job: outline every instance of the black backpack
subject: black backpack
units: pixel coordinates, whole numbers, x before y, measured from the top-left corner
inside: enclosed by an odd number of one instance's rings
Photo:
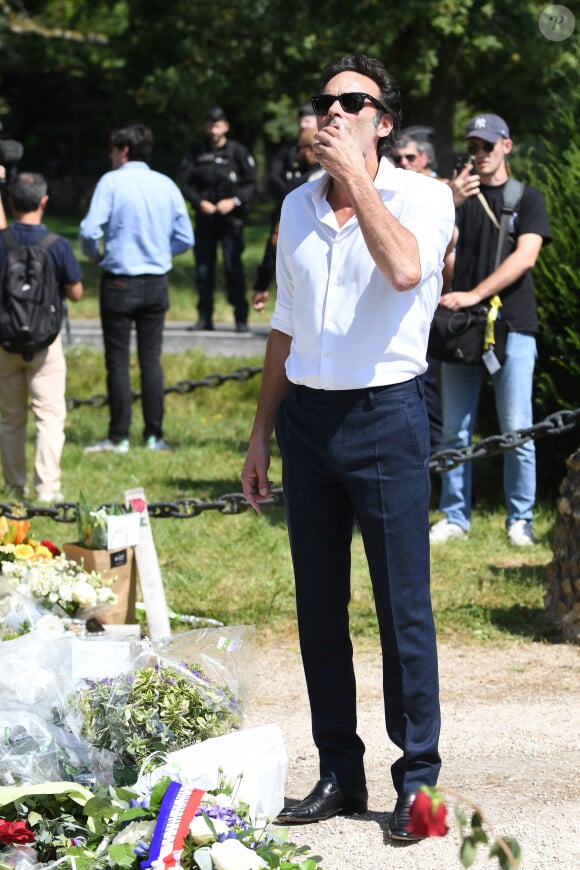
[[[48,231],[36,244],[19,244],[9,228],[0,233],[6,249],[6,254],[0,273],[0,346],[10,352],[21,353],[26,360],[31,360],[34,353],[49,346],[57,337],[62,327],[64,308],[52,262],[48,254],[49,247],[60,237]]]

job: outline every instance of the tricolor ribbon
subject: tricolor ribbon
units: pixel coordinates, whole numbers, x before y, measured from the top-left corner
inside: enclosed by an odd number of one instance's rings
[[[175,852],[180,852],[205,790],[185,787],[182,783],[171,781],[163,797],[152,839],[148,857],[140,863],[141,870],[145,870],[152,867],[153,862],[161,860],[163,868],[171,868],[176,866],[178,860],[175,856]]]

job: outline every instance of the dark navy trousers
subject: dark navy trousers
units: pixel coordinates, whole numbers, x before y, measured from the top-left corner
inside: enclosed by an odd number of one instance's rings
[[[403,752],[391,768],[396,793],[415,791],[421,784],[435,785],[441,765],[438,750],[440,720],[436,642],[430,594],[429,526],[429,428],[421,379],[417,378],[401,384],[360,390],[323,391],[292,385],[278,413],[276,432],[283,459],[283,489],[295,579],[299,637],[311,709],[313,736],[320,755],[320,777],[332,776],[339,785],[354,786],[365,783],[363,756],[365,747],[357,732],[356,689],[349,621],[351,542],[355,521],[360,528],[368,562],[378,620],[383,659],[383,684],[386,727],[389,738]]]

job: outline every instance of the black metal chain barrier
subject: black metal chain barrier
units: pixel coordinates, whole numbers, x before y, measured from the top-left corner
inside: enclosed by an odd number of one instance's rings
[[[562,434],[572,429],[580,416],[580,409],[558,411],[531,427],[485,438],[465,448],[438,451],[430,456],[429,469],[436,472],[445,472],[464,462],[493,456],[505,452],[532,440]],[[206,502],[193,498],[178,499],[173,502],[159,502],[148,504],[148,513],[151,518],[164,518],[185,519],[199,516],[206,511],[215,510],[227,516],[237,515],[251,508],[242,493],[227,493],[214,500]],[[34,517],[47,517],[61,523],[75,523],[78,516],[78,504],[73,502],[62,502],[50,507],[44,507],[13,501],[9,503],[0,503],[0,514],[9,519],[30,519]],[[283,504],[283,488],[274,488],[270,499],[261,503],[265,505],[279,506]],[[113,505],[102,505],[109,508]]]
[[[553,413],[540,422],[528,428],[488,437],[464,448],[441,450],[431,455],[429,466],[430,470],[438,472],[447,471],[466,461],[493,456],[515,448],[533,439],[562,434],[572,429],[580,415],[580,408],[573,410],[564,410]]]
[[[214,373],[197,380],[184,379],[171,386],[165,387],[164,394],[176,393],[180,395],[185,395],[201,387],[215,388],[229,381],[246,381],[263,371],[263,366],[257,367],[243,366],[228,374]],[[99,408],[107,406],[109,401],[107,394],[96,394],[91,397],[85,399],[74,397],[67,397],[66,402],[67,409],[71,410],[83,406],[89,406]],[[137,401],[141,396],[141,391],[132,391],[132,402]]]
[[[242,492],[225,494],[214,500],[206,502],[193,498],[178,499],[173,502],[160,502],[148,503],[147,508],[150,518],[167,518],[184,519],[198,516],[209,510],[216,510],[227,516],[237,515],[251,508]],[[0,503],[0,516],[4,516],[8,519],[27,520],[37,517],[46,517],[60,523],[76,523],[78,516],[78,504],[74,502],[62,502],[49,507],[35,506],[27,503],[13,501],[9,503]],[[265,505],[283,505],[282,488],[273,488],[271,497],[260,504]],[[99,507],[122,507],[109,503]]]

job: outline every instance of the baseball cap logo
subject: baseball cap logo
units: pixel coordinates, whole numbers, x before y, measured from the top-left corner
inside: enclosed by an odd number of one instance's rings
[[[477,117],[474,124],[475,129],[485,129],[486,127],[486,118],[484,117]]]

